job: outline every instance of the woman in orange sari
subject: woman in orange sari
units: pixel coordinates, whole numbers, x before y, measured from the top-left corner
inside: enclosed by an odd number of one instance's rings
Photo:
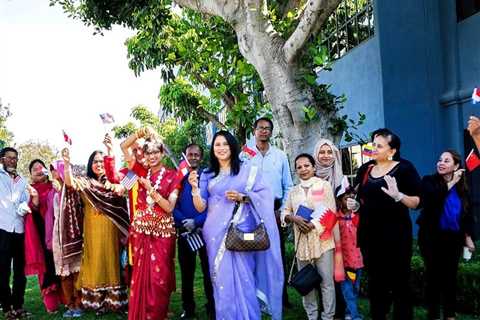
[[[161,162],[164,154],[164,149],[161,142],[153,140],[146,143],[144,147],[144,154],[149,168],[145,177],[145,168],[137,163],[133,163],[133,170],[139,177],[140,186],[137,199],[136,212],[133,218],[130,237],[133,248],[133,265],[129,304],[128,320],[144,319],[166,319],[170,297],[175,287],[174,259],[175,253],[175,233],[174,222],[172,213],[175,206],[178,195],[179,184],[176,171],[164,167]],[[127,139],[124,144],[134,143],[136,139],[144,136],[149,133],[143,129]]]

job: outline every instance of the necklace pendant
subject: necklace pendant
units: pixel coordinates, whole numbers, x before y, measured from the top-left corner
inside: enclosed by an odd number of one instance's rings
[[[151,196],[147,196],[146,200],[147,204],[151,207],[153,206],[155,202],[153,198]]]

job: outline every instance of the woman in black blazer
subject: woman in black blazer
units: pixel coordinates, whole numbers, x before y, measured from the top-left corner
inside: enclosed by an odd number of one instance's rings
[[[461,157],[456,151],[448,150],[442,153],[437,163],[436,174],[425,176],[422,180],[421,207],[422,211],[417,221],[419,226],[418,243],[424,260],[426,277],[426,296],[429,319],[440,319],[440,306],[442,306],[444,318],[450,320],[455,319],[456,289],[456,279],[459,262],[464,246],[473,252],[475,248],[472,238],[473,220],[468,201],[468,192],[464,175],[464,171],[461,167]]]

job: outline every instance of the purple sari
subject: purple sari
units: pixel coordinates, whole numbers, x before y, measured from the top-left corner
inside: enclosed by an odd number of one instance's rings
[[[252,166],[243,164],[238,175],[234,176],[221,173],[214,178],[212,173],[205,173],[201,175],[200,184],[202,198],[208,200],[208,209],[207,216],[203,229],[203,235],[206,243],[215,301],[216,315],[217,319],[249,319],[261,319],[261,312],[270,314],[274,320],[282,318],[282,294],[284,275],[280,249],[280,241],[273,208],[273,197],[271,191],[263,184],[260,172],[254,176],[250,170]],[[227,200],[224,193],[230,190],[235,190],[248,195],[251,202],[241,206],[236,215],[237,225],[242,231],[252,231],[262,218],[270,239],[270,247],[267,251],[249,252],[238,252],[230,251],[225,248],[225,236],[232,217],[234,202]],[[247,188],[247,181],[250,177],[251,183],[251,188]]]

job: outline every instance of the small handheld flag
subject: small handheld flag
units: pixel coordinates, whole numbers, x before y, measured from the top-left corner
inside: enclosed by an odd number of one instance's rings
[[[372,154],[373,156],[375,150],[372,144],[368,144],[364,146],[362,150],[362,155],[366,156],[367,157],[372,157]]]
[[[472,149],[466,159],[466,166],[469,171],[473,171],[475,169],[480,166],[480,159],[474,151],[474,149]]]
[[[131,190],[133,186],[134,186],[138,179],[138,176],[132,171],[130,169],[121,181],[120,184],[122,184],[127,190]]]
[[[102,113],[104,114],[100,114],[100,117],[103,123],[106,124],[111,124],[115,122],[114,118],[112,117],[114,116],[109,113]]]
[[[313,214],[312,215],[312,219],[318,219],[320,223],[324,228],[324,230],[321,236],[320,237],[321,240],[325,240],[330,238],[332,236],[332,232],[333,228],[337,222],[337,217],[335,213],[335,212],[321,204],[316,207],[316,208]]]
[[[242,160],[249,160],[256,156],[256,151],[246,145],[244,145],[242,149],[242,151],[241,156]]]
[[[472,100],[473,104],[479,103],[480,101],[480,88],[474,88],[472,95]]]
[[[65,131],[66,130],[62,130],[63,134],[64,140],[67,144],[72,145],[72,141],[70,137],[69,137]]]
[[[198,233],[194,232],[186,232],[181,235],[186,239],[186,240],[192,252],[193,251],[194,252],[198,250],[204,246],[204,243],[201,237]]]
[[[342,180],[341,185],[337,187],[336,196],[336,197],[340,197],[342,195],[347,192],[347,191],[350,186],[350,184],[347,177],[345,175]]]
[[[188,161],[184,160],[182,160],[179,165],[178,167],[177,174],[178,179],[182,179],[187,175],[189,171],[189,166],[190,168]]]

